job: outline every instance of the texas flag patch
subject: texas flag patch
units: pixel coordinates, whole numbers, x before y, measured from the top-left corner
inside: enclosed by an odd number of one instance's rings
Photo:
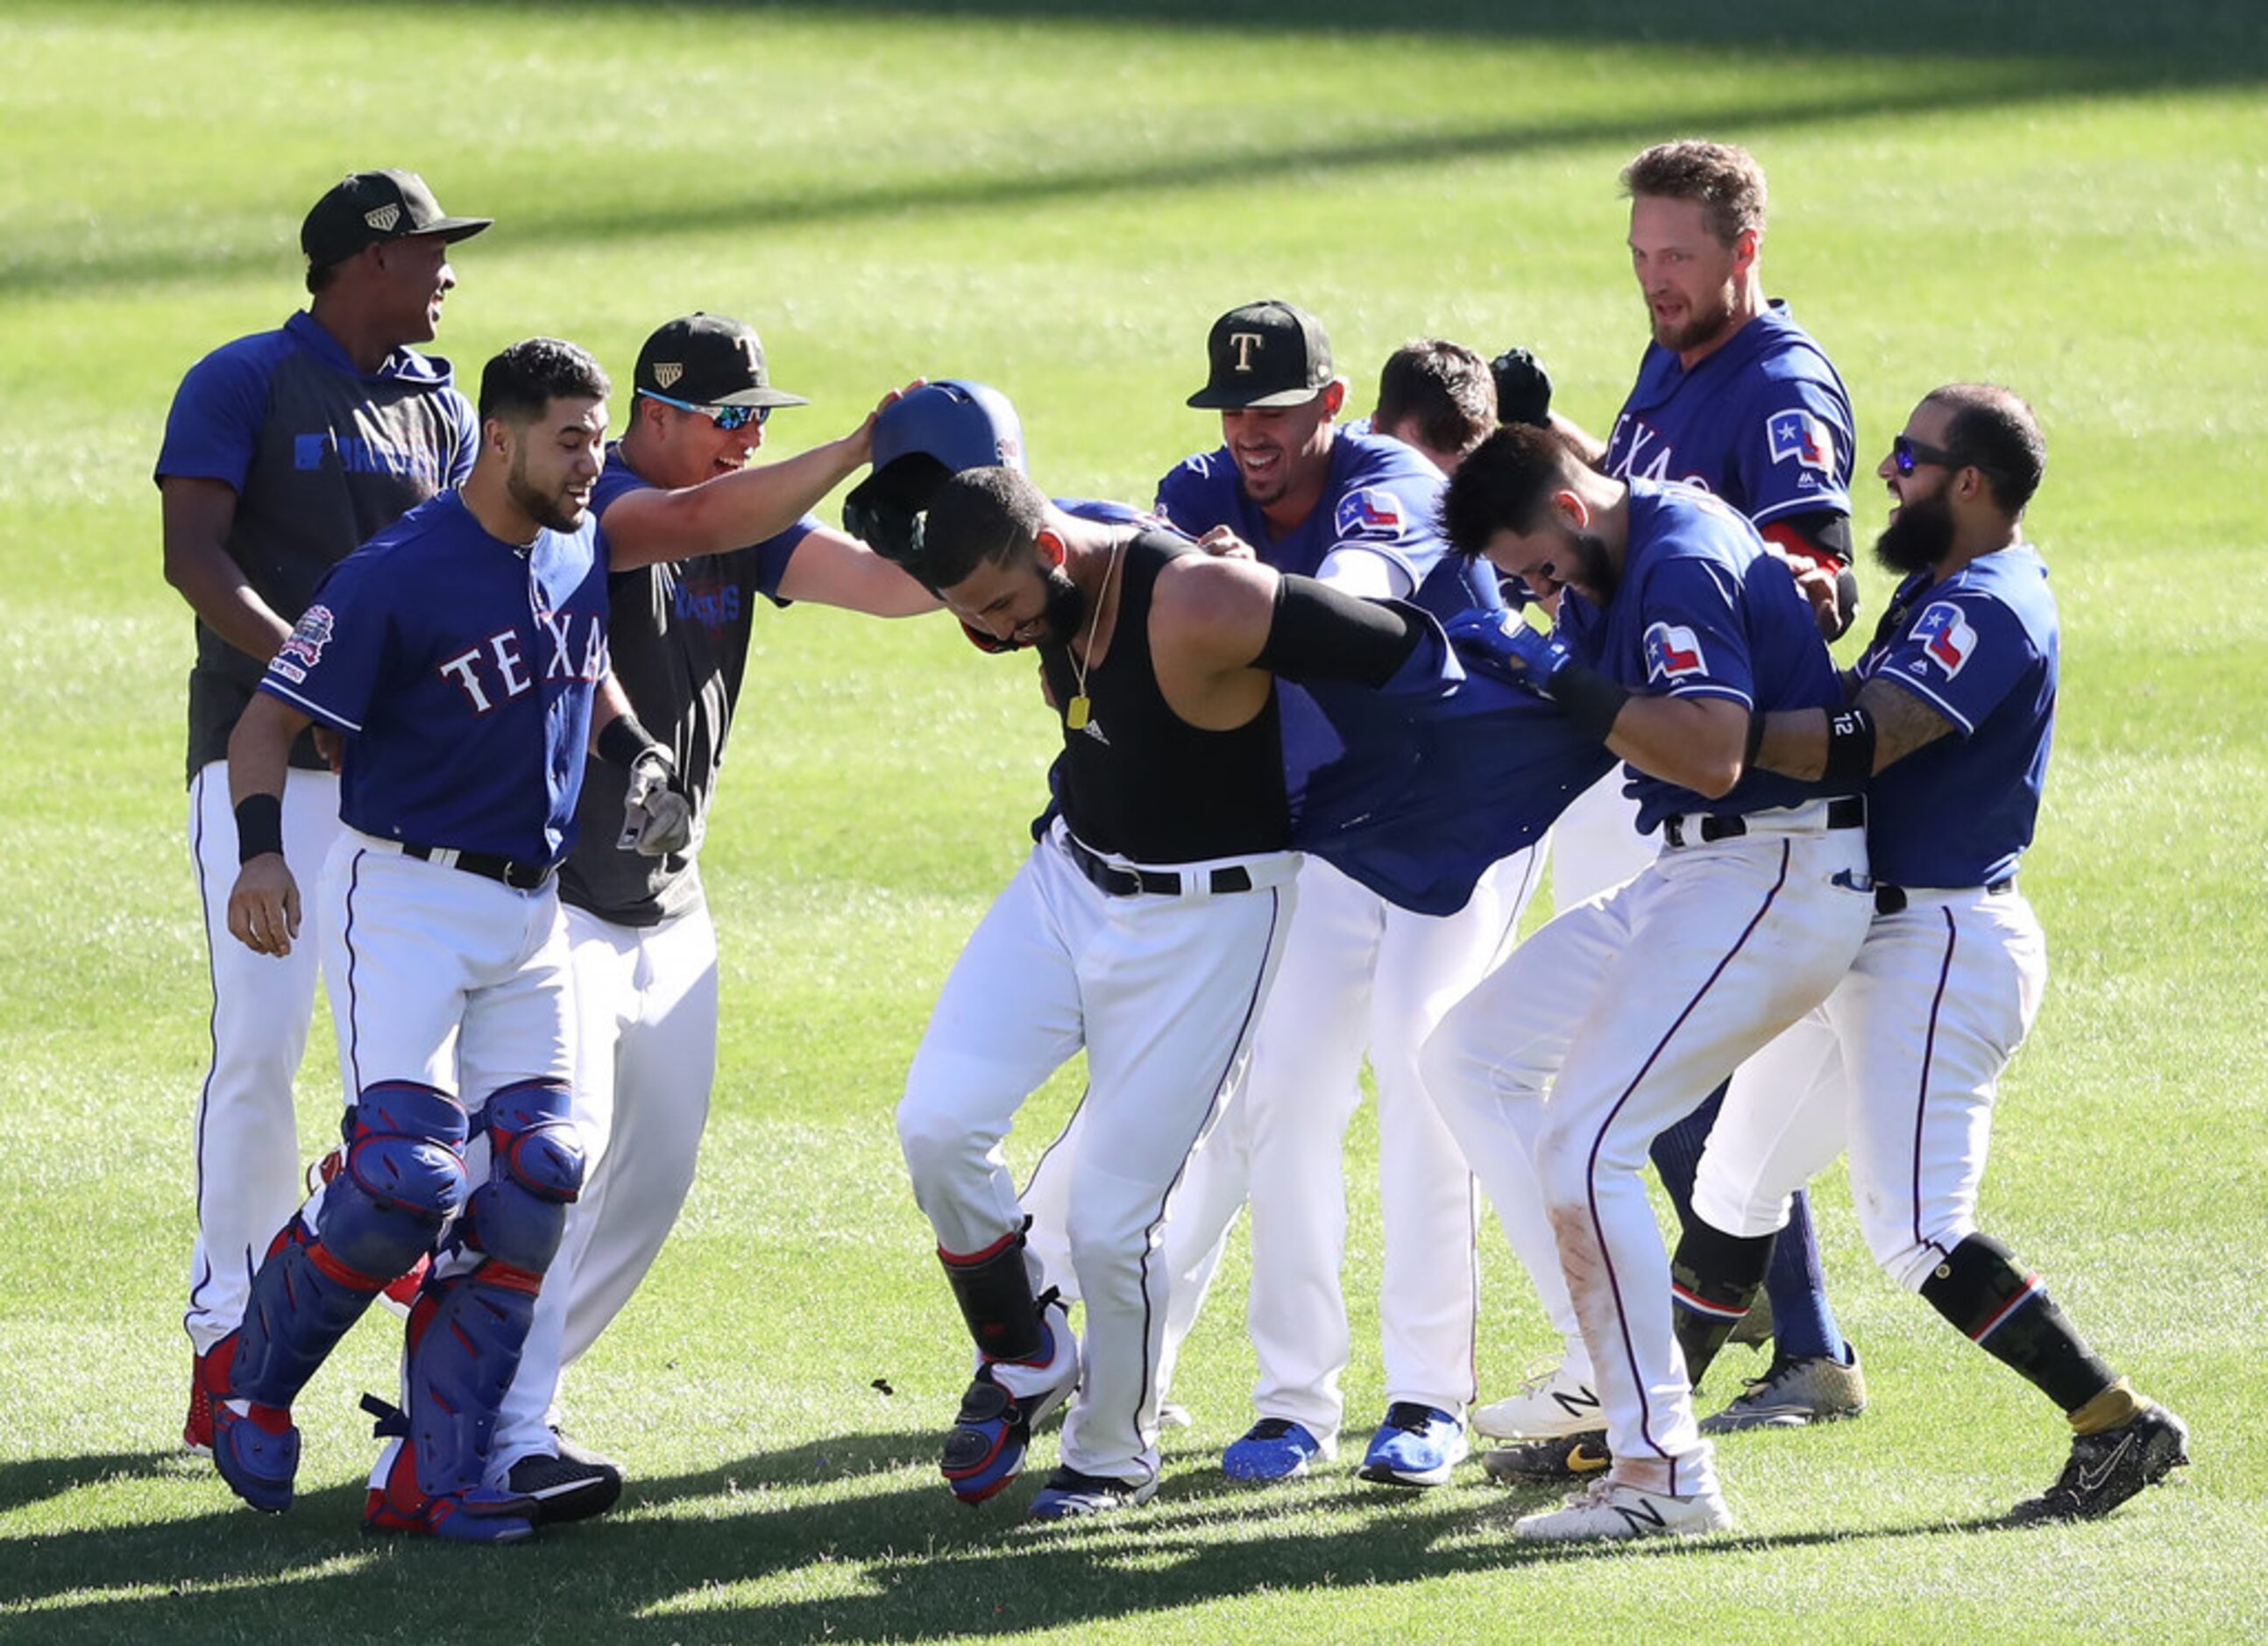
[[[1367,488],[1347,494],[1339,503],[1335,515],[1335,534],[1337,541],[1395,541],[1405,535],[1408,515],[1405,505],[1395,493],[1381,488]]]
[[[1956,603],[1940,601],[1925,609],[1913,625],[1911,635],[1921,646],[1923,657],[1939,667],[1948,680],[1957,675],[1977,649],[1978,636]],[[1923,665],[1917,661],[1915,670],[1921,673]]]
[[[1644,634],[1644,649],[1649,681],[1675,682],[1707,673],[1698,638],[1690,627],[1656,622]]]
[[[1801,467],[1824,474],[1831,472],[1834,461],[1833,436],[1824,419],[1800,408],[1792,408],[1772,415],[1767,424],[1770,455],[1775,465],[1792,458]]]

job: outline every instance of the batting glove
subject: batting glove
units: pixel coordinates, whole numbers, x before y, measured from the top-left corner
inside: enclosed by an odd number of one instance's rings
[[[617,842],[617,850],[632,851],[647,857],[659,857],[688,850],[692,843],[694,830],[693,805],[679,779],[673,758],[658,744],[641,752],[630,767],[626,793],[623,827]]]

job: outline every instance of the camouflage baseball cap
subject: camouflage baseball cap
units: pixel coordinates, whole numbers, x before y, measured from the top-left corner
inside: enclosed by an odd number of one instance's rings
[[[370,246],[411,236],[437,234],[453,243],[479,233],[492,225],[492,218],[453,217],[444,212],[430,188],[418,174],[394,168],[349,174],[325,194],[307,214],[301,229],[300,244],[311,267],[322,269],[344,261]]]

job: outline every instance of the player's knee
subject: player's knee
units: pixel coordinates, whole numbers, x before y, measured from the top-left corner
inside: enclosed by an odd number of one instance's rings
[[[412,1082],[389,1081],[365,1088],[345,1118],[346,1167],[326,1190],[321,1214],[321,1244],[337,1260],[359,1272],[389,1280],[407,1271],[432,1244],[446,1220],[465,1207],[468,1181],[462,1154],[468,1128],[466,1112],[454,1098],[435,1088]]]
[[[960,1082],[939,1078],[934,1068],[925,1073],[918,1063],[895,1114],[898,1137],[909,1170],[916,1183],[930,1183],[954,1177],[983,1158],[994,1140],[979,1135],[971,1126],[958,1095],[962,1089]]]
[[[571,1094],[563,1081],[531,1080],[502,1089],[490,1097],[482,1119],[491,1143],[490,1177],[470,1198],[467,1241],[497,1261],[537,1274],[547,1269],[563,1236],[567,1205],[577,1198],[583,1179],[585,1158],[571,1118]]]

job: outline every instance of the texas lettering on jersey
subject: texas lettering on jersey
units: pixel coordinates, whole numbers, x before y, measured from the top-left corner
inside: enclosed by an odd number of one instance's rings
[[[1683,483],[1705,491],[1711,489],[1705,477],[1698,473],[1678,474],[1672,471],[1676,458],[1670,441],[1660,432],[1633,414],[1625,411],[1618,417],[1609,444],[1610,455],[1607,471],[1613,478]]]
[[[577,614],[538,611],[536,636],[544,656],[540,676],[531,672],[531,661],[522,654],[519,632],[504,629],[437,665],[438,674],[460,689],[476,715],[486,715],[501,702],[522,696],[541,681],[563,680],[595,683],[608,673],[607,622],[603,615],[583,614],[581,641],[576,638]]]

